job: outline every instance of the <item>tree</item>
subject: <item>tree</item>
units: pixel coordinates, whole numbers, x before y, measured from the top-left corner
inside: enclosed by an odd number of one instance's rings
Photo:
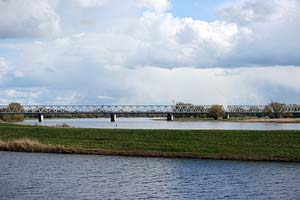
[[[266,105],[264,109],[264,113],[271,118],[281,118],[283,117],[284,109],[285,104],[277,102],[271,102],[270,104]]]
[[[23,121],[24,119],[24,114],[3,114],[5,115],[1,115],[0,118],[4,121],[16,122],[17,121]],[[22,112],[24,110],[23,106],[19,103],[10,103],[7,108],[10,111],[15,112],[19,112],[17,111]]]
[[[222,105],[213,105],[209,108],[208,112],[208,116],[214,118],[216,121],[219,118],[224,116],[225,114],[225,113],[224,109]]]

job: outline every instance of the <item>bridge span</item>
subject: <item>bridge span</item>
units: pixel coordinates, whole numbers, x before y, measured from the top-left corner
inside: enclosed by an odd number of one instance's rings
[[[48,114],[110,114],[112,123],[116,120],[117,115],[124,114],[130,115],[131,114],[156,114],[167,115],[167,119],[172,122],[174,114],[208,114],[212,105],[203,105],[181,104],[177,104],[175,105],[24,105],[20,106],[14,105],[0,105],[0,114],[16,114],[35,115],[39,115],[39,122],[43,121],[43,115]],[[264,113],[267,105],[229,105],[225,108],[223,107],[224,112],[229,116],[231,114],[257,114]],[[288,104],[282,106],[280,112],[285,113],[300,113],[300,104]],[[271,107],[271,112],[275,112]]]

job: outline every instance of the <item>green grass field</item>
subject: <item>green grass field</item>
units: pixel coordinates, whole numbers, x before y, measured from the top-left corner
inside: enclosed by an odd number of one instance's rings
[[[34,139],[43,144],[52,145],[62,145],[67,148],[80,149],[88,154],[88,150],[103,151],[108,151],[108,154],[117,155],[152,156],[175,157],[188,157],[201,158],[224,159],[251,160],[295,161],[300,162],[300,131],[268,131],[216,130],[136,130],[114,129],[91,129],[69,128],[61,128],[34,126],[19,125],[6,123],[0,123],[0,139],[3,142],[10,141],[22,138]]]

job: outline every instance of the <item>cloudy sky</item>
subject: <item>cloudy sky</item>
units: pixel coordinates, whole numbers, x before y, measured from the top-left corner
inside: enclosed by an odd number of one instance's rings
[[[170,104],[181,101],[197,104],[265,104],[272,100],[288,103],[300,103],[300,0],[145,0],[0,0],[0,105],[15,101],[25,104]]]

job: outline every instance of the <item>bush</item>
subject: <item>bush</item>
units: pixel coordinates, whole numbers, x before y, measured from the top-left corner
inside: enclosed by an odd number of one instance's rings
[[[264,111],[265,115],[266,115],[271,118],[282,118],[284,113],[284,105],[286,105],[281,103],[275,102],[271,102],[269,105],[265,106]]]
[[[3,114],[5,115],[1,115],[0,117],[3,121],[10,122],[14,122],[23,121],[24,119],[24,114]],[[19,111],[23,111],[23,108],[21,104],[19,103],[11,103],[8,105],[8,109],[13,111],[17,110]]]
[[[209,108],[208,113],[208,117],[214,118],[216,120],[219,118],[224,116],[225,114],[225,113],[224,109],[222,105],[213,105]]]

